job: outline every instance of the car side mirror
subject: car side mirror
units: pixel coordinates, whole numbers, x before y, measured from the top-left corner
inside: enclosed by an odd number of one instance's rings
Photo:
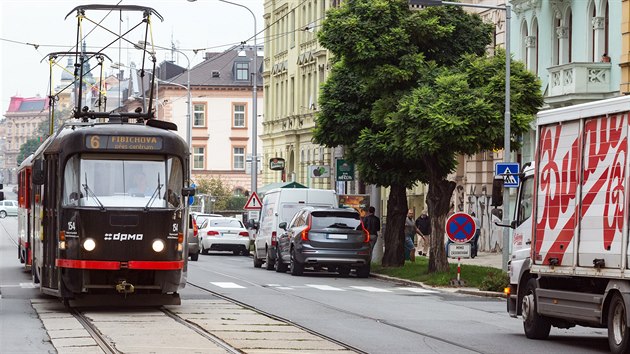
[[[287,223],[285,222],[281,222],[279,225],[280,228],[286,231],[287,229]]]
[[[44,160],[40,158],[33,161],[32,172],[32,176],[31,176],[33,184],[38,185],[43,185],[45,181],[45,162]]]

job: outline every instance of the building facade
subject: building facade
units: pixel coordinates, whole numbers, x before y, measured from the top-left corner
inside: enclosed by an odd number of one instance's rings
[[[13,184],[17,182],[17,169],[22,161],[18,161],[18,156],[22,145],[28,140],[36,136],[38,127],[41,123],[49,118],[49,111],[48,98],[36,97],[27,98],[14,96],[11,99],[8,110],[4,113],[3,129],[4,133],[1,137],[3,150],[2,151],[3,157],[0,168],[2,172],[4,183]]]
[[[262,144],[262,185],[286,181],[295,181],[313,188],[334,189],[333,177],[322,177],[312,172],[319,167],[330,170],[334,168],[335,157],[342,157],[333,150],[314,143],[312,138],[320,86],[326,79],[330,69],[329,52],[317,42],[317,33],[325,16],[325,11],[331,7],[336,5],[337,1],[321,0],[308,0],[304,1],[290,0],[264,2],[265,38],[265,55],[263,71],[265,98],[265,110],[261,134]],[[281,158],[285,160],[285,171],[269,170],[269,161],[274,158]]]

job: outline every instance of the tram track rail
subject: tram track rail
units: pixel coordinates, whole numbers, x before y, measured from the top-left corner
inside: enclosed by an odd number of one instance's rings
[[[465,345],[460,342],[443,338],[432,334],[407,328],[406,327],[377,318],[368,316],[330,305],[326,303],[310,299],[295,295],[291,295],[298,297],[303,300],[317,303],[319,306],[323,306],[333,310],[376,322],[389,327],[415,334],[465,350],[474,353],[484,353],[473,347]],[[203,290],[212,294],[217,297],[251,310],[279,321],[290,324],[307,332],[324,339],[337,344],[345,348],[362,354],[367,352],[317,332],[311,329],[291,321],[266,312],[248,305],[237,300],[211,290],[199,285],[188,282],[187,284],[198,289]]]
[[[101,333],[91,321],[78,309],[71,308],[69,311],[85,329],[95,341],[96,343],[103,352],[107,354],[118,354],[120,353],[110,341],[101,334]]]
[[[187,285],[209,293],[216,297],[242,307],[259,314],[300,329],[310,334],[320,338],[338,345],[348,350],[361,354],[368,354],[365,351],[318,332],[294,322],[259,309],[242,302],[219,293],[199,285],[187,281]]]
[[[7,229],[4,224],[4,222],[0,222],[0,226],[4,231],[4,232],[9,240],[16,246],[18,246],[17,236],[12,236],[10,232]]]

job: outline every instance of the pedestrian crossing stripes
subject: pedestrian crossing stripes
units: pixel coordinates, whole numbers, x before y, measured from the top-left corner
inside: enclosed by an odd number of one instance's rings
[[[351,291],[359,291],[375,293],[402,293],[409,292],[419,294],[432,294],[437,293],[437,291],[423,288],[408,287],[383,288],[368,286],[359,286],[337,287],[324,284],[308,284],[291,286],[278,284],[264,284],[263,287],[279,290],[295,290],[309,288],[324,291],[340,292]],[[248,287],[232,282],[210,282],[211,285],[226,289],[245,289]]]

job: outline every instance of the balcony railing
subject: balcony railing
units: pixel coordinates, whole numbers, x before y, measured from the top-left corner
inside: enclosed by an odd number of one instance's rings
[[[612,88],[610,79],[611,67],[610,63],[576,62],[550,67],[547,69],[549,73],[549,85],[548,98],[570,95],[572,96],[581,95],[592,97],[601,95],[604,96],[618,89],[619,88]]]

